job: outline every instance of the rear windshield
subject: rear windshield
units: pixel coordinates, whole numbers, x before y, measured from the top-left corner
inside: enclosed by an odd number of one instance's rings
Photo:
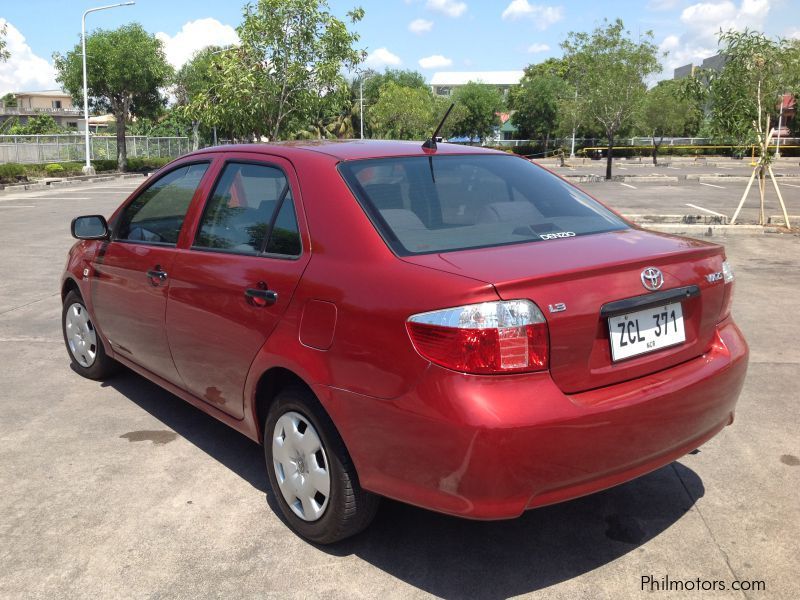
[[[345,162],[340,165],[340,171],[367,213],[393,251],[399,255],[422,254],[565,238],[628,228],[623,221],[588,196],[539,167],[520,157],[500,155],[449,155],[445,156],[383,158]]]

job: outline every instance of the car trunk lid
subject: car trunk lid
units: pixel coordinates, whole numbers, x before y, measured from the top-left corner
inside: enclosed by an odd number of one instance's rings
[[[524,244],[404,257],[406,261],[452,273],[464,275],[493,284],[502,299],[528,298],[539,306],[547,319],[550,338],[550,370],[555,383],[566,393],[574,393],[640,377],[702,355],[712,345],[723,302],[724,286],[722,281],[709,281],[705,275],[721,271],[724,251],[719,245],[631,228],[612,232]],[[611,352],[608,319],[612,313],[618,315],[620,302],[633,299],[631,312],[653,305],[648,300],[662,297],[643,287],[642,272],[650,266],[661,270],[664,280],[659,293],[682,289],[682,297],[668,301],[681,303],[685,333],[685,342],[622,360],[613,361]],[[618,309],[603,311],[604,306]]]

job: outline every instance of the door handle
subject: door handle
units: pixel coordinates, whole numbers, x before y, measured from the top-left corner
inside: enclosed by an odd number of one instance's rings
[[[275,304],[278,298],[278,293],[272,290],[266,289],[265,283],[263,287],[246,289],[244,293],[249,304],[258,307],[262,307]]]
[[[148,278],[150,282],[153,286],[157,286],[162,283],[166,280],[168,276],[167,272],[161,270],[160,265],[156,265],[153,269],[148,270],[146,273]]]

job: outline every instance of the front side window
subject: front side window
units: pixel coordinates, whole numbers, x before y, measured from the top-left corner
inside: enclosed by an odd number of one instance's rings
[[[339,168],[345,180],[389,246],[399,255],[420,254],[533,242],[624,229],[628,227],[621,219],[579,190],[544,170],[519,157],[495,154],[384,158],[344,162]]]
[[[208,167],[208,163],[200,163],[180,167],[161,177],[141,193],[125,208],[116,230],[115,240],[142,242],[164,245],[176,245],[181,228],[193,196]]]
[[[253,255],[265,253],[295,256],[300,254],[300,240],[289,183],[283,171],[273,166],[244,163],[228,163],[225,168],[205,209],[193,248],[216,250]]]

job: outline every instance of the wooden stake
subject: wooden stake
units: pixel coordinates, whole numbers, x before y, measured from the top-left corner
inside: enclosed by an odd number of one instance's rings
[[[787,229],[791,228],[789,220],[788,212],[780,191],[776,180],[773,171],[770,165],[768,168],[769,175],[780,203],[783,213],[785,222]]]
[[[751,188],[757,172],[757,168],[754,168],[750,178],[743,195],[737,208],[730,222],[731,225],[734,225],[739,214],[744,204],[748,194]]]

